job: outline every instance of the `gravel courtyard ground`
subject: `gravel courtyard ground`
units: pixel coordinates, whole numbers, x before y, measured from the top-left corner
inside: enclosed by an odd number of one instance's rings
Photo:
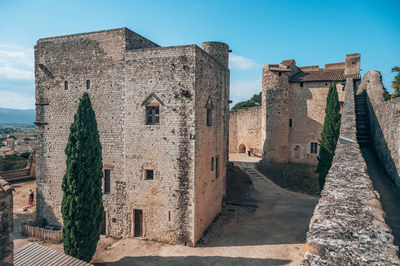
[[[93,262],[99,265],[105,264],[110,265],[298,265],[301,260],[301,254],[305,240],[308,225],[318,198],[300,193],[291,192],[278,186],[257,171],[254,167],[259,158],[236,155],[230,155],[230,160],[250,176],[253,182],[253,187],[246,198],[229,202],[197,246],[193,248],[137,239],[124,239],[120,240],[101,236]],[[33,217],[30,213],[21,213],[21,207],[25,207],[27,191],[34,186],[34,182],[17,184],[15,196],[14,217],[17,221],[16,226],[24,219],[29,219]],[[31,241],[17,233],[14,241],[15,251]],[[59,251],[63,250],[62,244],[41,243]]]

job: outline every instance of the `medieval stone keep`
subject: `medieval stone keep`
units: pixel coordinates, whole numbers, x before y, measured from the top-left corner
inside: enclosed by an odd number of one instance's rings
[[[126,28],[40,39],[35,47],[36,104],[37,108],[36,132],[37,138],[37,217],[46,219],[49,224],[62,225],[60,206],[62,198],[61,183],[65,171],[66,157],[64,153],[71,125],[80,98],[85,91],[89,93],[96,116],[103,150],[105,222],[103,226],[103,233],[114,236],[139,237],[172,243],[195,244],[220,210],[225,191],[228,133],[228,108],[229,90],[228,45],[217,42],[204,42],[201,48],[195,45],[162,47]]]
[[[318,141],[321,135],[325,114],[326,99],[328,94],[330,84],[335,81],[341,105],[344,101],[346,78],[353,79],[355,88],[360,82],[360,54],[347,54],[344,62],[327,64],[322,69],[317,66],[298,67],[293,59],[283,61],[279,64],[264,65],[262,76],[262,106],[231,111],[230,116],[229,151],[234,153],[239,152],[249,152],[260,155],[269,162],[317,164],[317,157],[319,152]]]

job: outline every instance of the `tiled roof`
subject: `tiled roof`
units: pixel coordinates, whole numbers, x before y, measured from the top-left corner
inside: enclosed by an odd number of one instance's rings
[[[291,79],[292,82],[309,81],[344,81],[346,80],[346,76],[344,74],[344,69],[332,69],[328,70],[324,69],[319,69],[321,70],[313,71],[302,71],[293,76]],[[348,78],[359,79],[360,79],[360,75],[347,75]]]
[[[15,253],[14,260],[14,266],[37,265],[72,265],[76,266],[85,265],[92,265],[90,264],[75,258],[56,251],[50,248],[41,245],[33,242],[24,247],[20,250]]]
[[[9,183],[9,182],[4,179],[0,176],[0,192],[3,191],[6,193],[10,193],[15,190],[13,188]]]

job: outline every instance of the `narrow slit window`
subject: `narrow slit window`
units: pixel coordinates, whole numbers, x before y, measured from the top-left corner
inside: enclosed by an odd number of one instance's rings
[[[218,154],[215,158],[215,173],[217,179],[219,176],[219,156]]]
[[[146,171],[145,169],[145,180],[153,180],[154,178],[154,171],[152,170],[147,169]]]
[[[104,170],[104,194],[110,194],[110,184],[111,174],[111,170],[106,170],[108,169]]]
[[[67,90],[69,89],[69,86],[68,81],[65,81],[64,84],[64,89]]]
[[[292,128],[293,124],[291,117],[289,120],[289,127]]]
[[[211,171],[214,171],[214,157],[212,157],[211,160]]]
[[[311,154],[317,154],[318,152],[318,143],[314,142],[311,142]]]
[[[212,126],[212,110],[211,108],[207,108],[207,120],[206,122],[207,126]]]
[[[149,125],[155,125],[159,124],[159,115],[160,113],[159,106],[149,106],[147,107],[146,108],[146,124]]]
[[[300,82],[300,87],[303,87],[304,83],[303,85],[303,82]]]
[[[86,89],[90,89],[91,86],[90,81],[91,80],[87,80],[86,83]]]
[[[168,214],[168,220],[171,221],[171,211],[169,211]]]

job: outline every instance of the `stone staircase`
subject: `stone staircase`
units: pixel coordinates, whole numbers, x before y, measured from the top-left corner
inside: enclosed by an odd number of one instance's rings
[[[362,147],[368,147],[370,143],[370,134],[369,121],[367,104],[366,99],[366,95],[364,94],[360,94],[362,95],[356,95],[355,98],[355,104],[356,120],[357,138],[358,144]]]

